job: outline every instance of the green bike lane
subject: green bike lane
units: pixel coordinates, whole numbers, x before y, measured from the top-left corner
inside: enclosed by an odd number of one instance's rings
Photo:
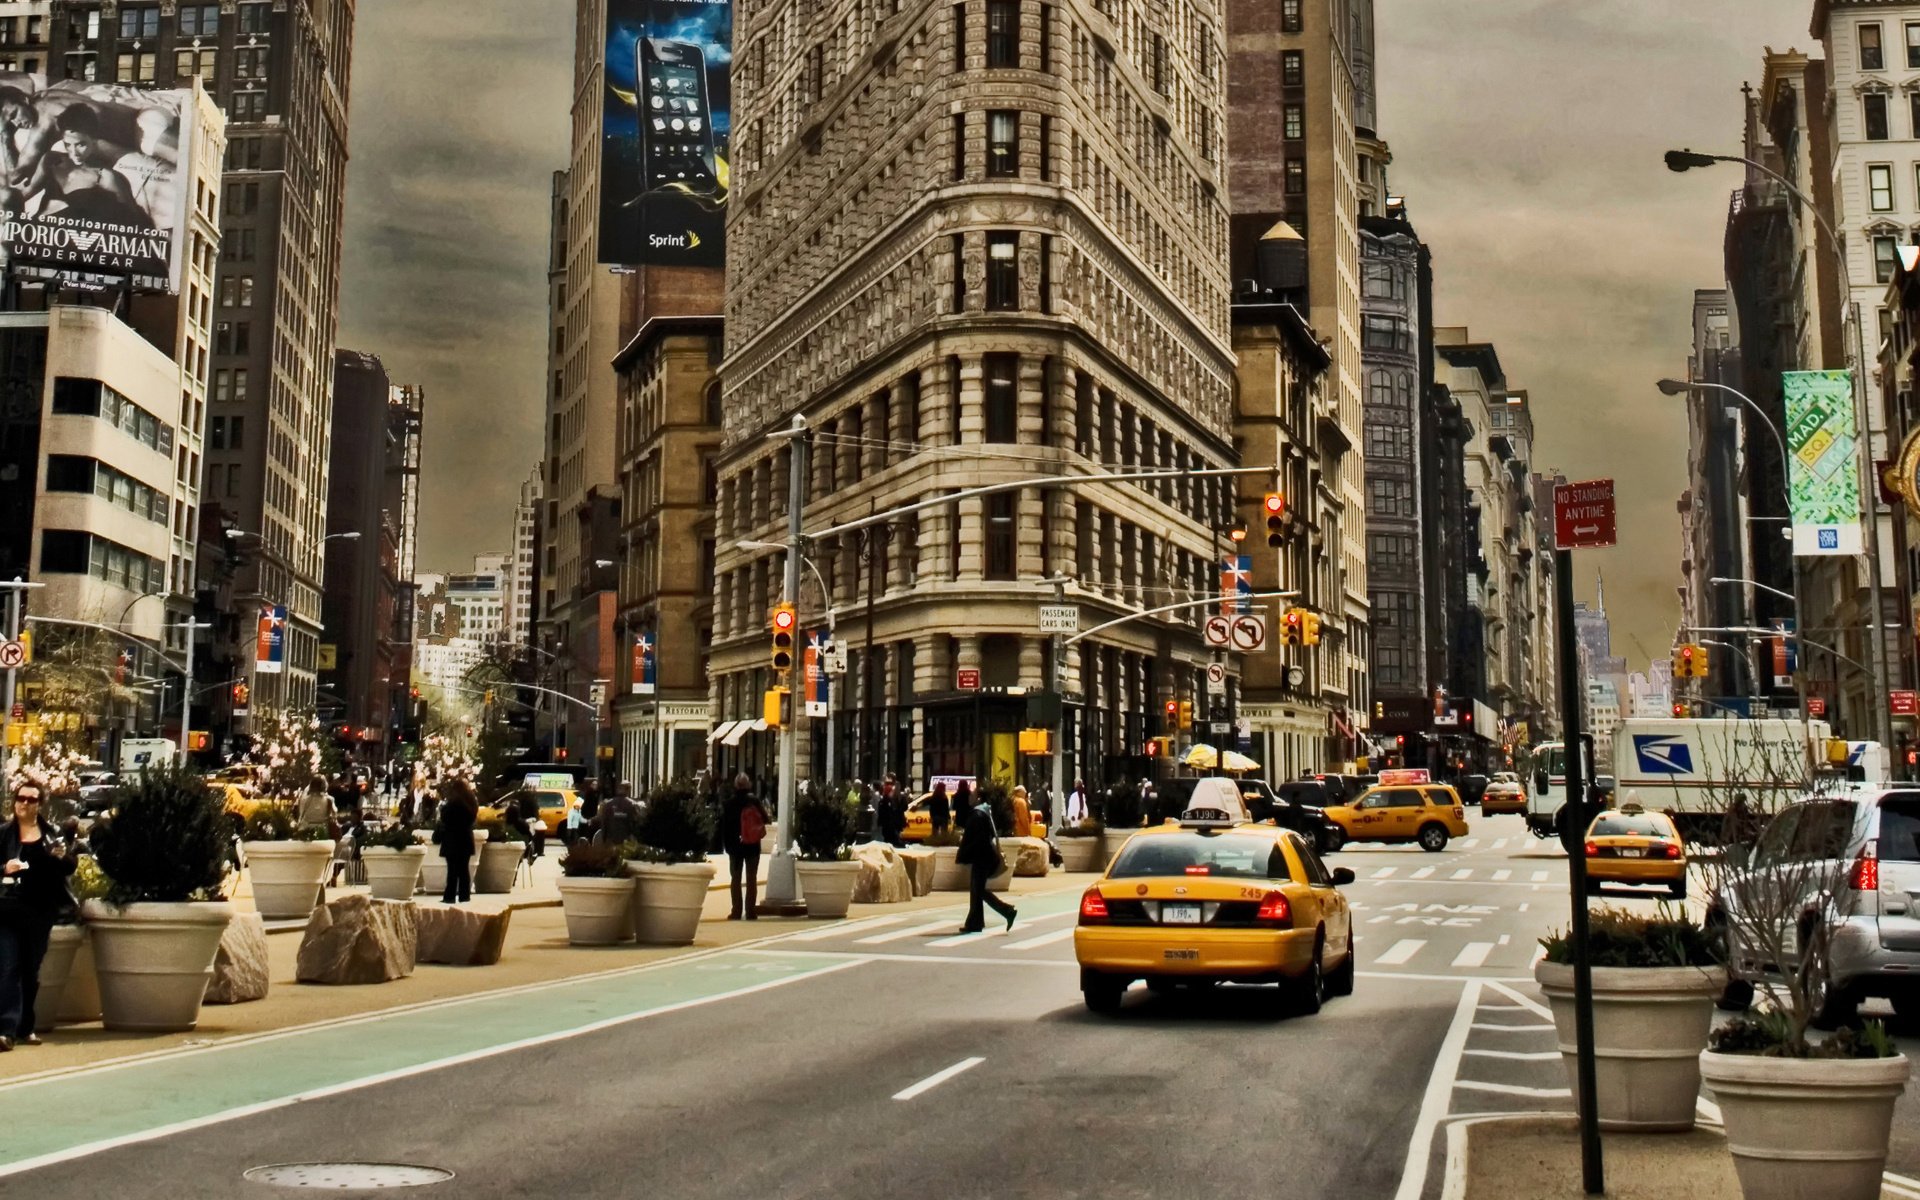
[[[873,961],[857,944],[824,953],[824,926],[735,947],[606,973],[429,1003],[425,1005],[116,1062],[10,1083],[0,1080],[0,1178],[45,1167],[118,1145],[146,1141],[271,1110],[666,1014],[781,987]],[[1035,914],[1057,912],[1078,902],[1076,892],[1023,896]],[[807,951],[782,952],[781,944],[796,939],[811,943]]]

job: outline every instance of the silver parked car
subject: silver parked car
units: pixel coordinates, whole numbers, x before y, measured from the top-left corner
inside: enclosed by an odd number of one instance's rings
[[[1800,910],[1792,928],[1782,930],[1782,954],[1798,957],[1824,921],[1830,966],[1826,991],[1819,1004],[1815,1025],[1832,1029],[1853,1019],[1864,998],[1887,998],[1904,1019],[1920,1018],[1920,789],[1872,787],[1841,796],[1807,799],[1779,811],[1761,831],[1752,869],[1732,876],[1709,916],[1710,922],[1726,921],[1729,962],[1734,979],[1722,1007],[1744,1008],[1754,984],[1777,967],[1759,948],[1745,944],[1736,910],[1763,887],[1790,887],[1795,893],[1778,911]]]

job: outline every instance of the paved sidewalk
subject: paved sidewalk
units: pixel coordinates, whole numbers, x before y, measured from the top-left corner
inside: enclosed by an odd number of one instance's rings
[[[723,869],[719,887],[710,892],[693,947],[644,947],[632,944],[604,947],[569,946],[553,880],[500,896],[476,898],[473,908],[515,908],[502,961],[492,967],[457,967],[422,963],[409,978],[378,985],[335,987],[294,982],[298,936],[269,936],[271,992],[267,999],[249,1003],[203,1007],[198,1029],[187,1033],[151,1034],[108,1031],[96,1023],[58,1027],[41,1047],[19,1049],[5,1061],[5,1077],[73,1069],[128,1057],[211,1043],[529,985],[611,971],[745,944],[831,924],[802,918],[727,921],[728,900]],[[965,893],[937,892],[902,904],[854,905],[848,920],[887,914],[949,911],[958,926],[966,901]],[[1055,872],[1046,877],[1015,879],[1013,896],[1082,889],[1097,876]],[[541,866],[558,876],[551,857]],[[289,922],[287,929],[304,928],[304,922]]]

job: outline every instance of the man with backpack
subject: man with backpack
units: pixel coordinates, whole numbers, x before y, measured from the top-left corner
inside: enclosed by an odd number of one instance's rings
[[[765,807],[752,790],[751,780],[744,772],[736,776],[732,792],[722,807],[720,825],[723,847],[728,857],[730,872],[730,920],[757,919],[758,875],[762,841],[766,834],[769,820]],[[742,902],[742,885],[744,875],[746,893],[744,908]]]

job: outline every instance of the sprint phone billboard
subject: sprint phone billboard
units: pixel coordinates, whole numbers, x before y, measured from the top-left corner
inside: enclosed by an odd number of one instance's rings
[[[603,149],[598,261],[616,265],[723,266],[724,228],[729,179],[731,0],[608,0],[604,77]]]

